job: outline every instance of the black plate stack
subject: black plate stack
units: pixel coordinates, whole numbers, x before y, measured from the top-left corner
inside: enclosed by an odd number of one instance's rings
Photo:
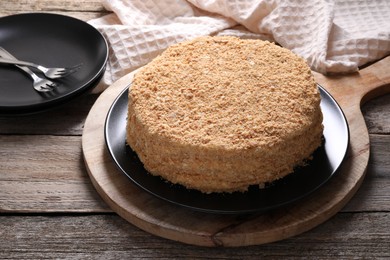
[[[35,91],[32,86],[32,80],[23,72],[13,66],[0,64],[0,115],[10,116],[44,111],[63,103],[95,87],[103,76],[108,56],[108,48],[106,40],[94,27],[83,21],[70,17],[56,14],[42,13],[29,13],[8,16],[0,18],[0,45],[20,60],[29,61],[49,67],[71,67],[82,63],[82,67],[77,72],[67,77],[55,80],[60,85],[50,92],[42,93]]]

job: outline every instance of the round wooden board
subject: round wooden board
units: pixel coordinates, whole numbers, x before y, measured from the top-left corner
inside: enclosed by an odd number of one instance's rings
[[[104,126],[107,113],[115,98],[128,86],[132,79],[133,73],[126,75],[108,88],[98,99],[90,111],[85,124],[82,140],[83,155],[89,175],[97,191],[110,207],[119,215],[136,226],[150,233],[169,239],[199,246],[224,246],[229,247],[255,245],[281,240],[302,233],[322,223],[334,215],[348,202],[358,189],[364,177],[369,157],[369,136],[360,109],[361,103],[375,96],[389,92],[389,85],[390,79],[388,70],[390,63],[390,56],[356,73],[341,77],[327,77],[314,73],[317,81],[332,94],[342,108],[347,118],[350,129],[350,145],[346,159],[338,173],[323,187],[310,196],[291,205],[264,213],[241,215],[227,215],[211,214],[193,211],[161,200],[140,189],[118,170],[107,150],[104,137]]]

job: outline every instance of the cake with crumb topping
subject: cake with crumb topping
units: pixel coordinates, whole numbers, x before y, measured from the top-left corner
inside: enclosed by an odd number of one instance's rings
[[[135,151],[147,171],[172,183],[182,185],[189,189],[195,189],[205,193],[245,191],[252,185],[262,185],[279,179],[293,172],[294,168],[306,162],[321,144],[323,129],[320,105],[320,93],[309,68],[304,60],[290,51],[267,41],[255,40],[246,40],[233,37],[211,37],[203,37],[173,45],[136,73],[129,89],[126,137],[128,145]]]

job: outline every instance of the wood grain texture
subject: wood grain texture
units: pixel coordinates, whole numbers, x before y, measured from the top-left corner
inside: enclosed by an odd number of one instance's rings
[[[372,92],[378,92],[383,88],[383,84],[388,84],[390,79],[386,73],[381,74],[390,62],[390,58],[381,61],[380,66],[369,67],[362,71],[356,79],[356,75],[336,80],[316,75],[325,88],[331,92],[343,109],[349,123],[351,138],[348,155],[338,174],[331,181],[312,196],[289,207],[263,214],[254,215],[242,218],[235,216],[220,216],[190,211],[161,201],[141,191],[131,183],[126,183],[126,177],[117,170],[106,149],[103,134],[103,122],[110,105],[122,90],[126,88],[131,81],[133,73],[129,74],[115,83],[99,97],[87,118],[83,136],[83,151],[88,171],[94,185],[99,193],[114,211],[133,224],[153,234],[190,244],[209,246],[240,246],[267,243],[287,238],[308,230],[325,221],[339,211],[353,196],[363,181],[369,157],[369,137],[360,108],[361,101]],[[344,81],[342,90],[338,85],[340,81]],[[167,212],[177,212],[173,215],[166,216]],[[206,224],[199,225],[199,218]],[[372,78],[372,73],[379,77]]]
[[[78,1],[74,0],[69,1],[65,0],[38,0],[30,1],[10,0],[5,1],[0,1],[0,17],[3,16],[16,14],[30,12],[44,12],[60,14],[66,15],[87,21],[88,20],[100,17],[109,13],[103,6],[101,1],[97,0],[82,0]]]
[[[2,11],[14,11],[12,12],[23,11],[29,12],[38,11],[57,11],[62,10],[67,12],[72,11],[81,11],[86,12],[90,11],[101,12],[106,12],[100,0],[80,0],[76,1],[58,0],[40,0],[30,1],[10,0],[7,1],[2,1],[1,3]]]
[[[284,259],[288,258],[323,259],[386,259],[390,257],[390,233],[387,228],[386,220],[390,217],[389,213],[379,213],[339,214],[327,222],[302,235],[271,244],[238,248],[216,248],[198,247],[171,241],[151,235],[131,225],[116,215],[42,216],[0,216],[0,235],[2,239],[0,254],[1,259],[95,259],[261,259],[266,258]]]
[[[365,120],[370,134],[390,134],[390,95],[389,94],[375,98],[374,98],[362,106],[362,112],[364,115]]]
[[[104,212],[109,212],[111,211],[99,198],[90,182],[85,170],[84,164],[82,160],[80,137],[62,136],[50,136],[38,135],[30,136],[0,135],[0,212]]]
[[[390,212],[390,164],[389,160],[390,150],[390,136],[386,135],[370,135],[370,159],[367,170],[366,176],[359,190],[347,205],[343,208],[342,212],[376,212],[381,211]]]
[[[72,17],[82,20],[86,21],[97,18],[101,17],[103,15],[109,14],[109,12],[105,13],[96,12],[92,12],[68,11],[54,10],[56,11],[37,10],[32,12],[45,13],[51,13],[69,16]],[[19,11],[1,11],[0,9],[0,17],[4,16],[25,13],[27,12],[23,10]]]

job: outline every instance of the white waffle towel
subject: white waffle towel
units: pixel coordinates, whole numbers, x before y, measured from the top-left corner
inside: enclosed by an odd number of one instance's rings
[[[357,71],[360,66],[379,59],[390,54],[390,0],[313,0],[307,1],[297,0],[113,0],[103,0],[103,6],[114,13],[88,22],[94,26],[104,35],[109,44],[110,54],[105,75],[95,92],[101,92],[108,86],[124,75],[146,64],[169,46],[181,41],[204,35],[231,35],[246,38],[257,38],[276,42],[282,46],[291,50],[306,59],[308,64],[313,70],[323,73],[345,73]]]

